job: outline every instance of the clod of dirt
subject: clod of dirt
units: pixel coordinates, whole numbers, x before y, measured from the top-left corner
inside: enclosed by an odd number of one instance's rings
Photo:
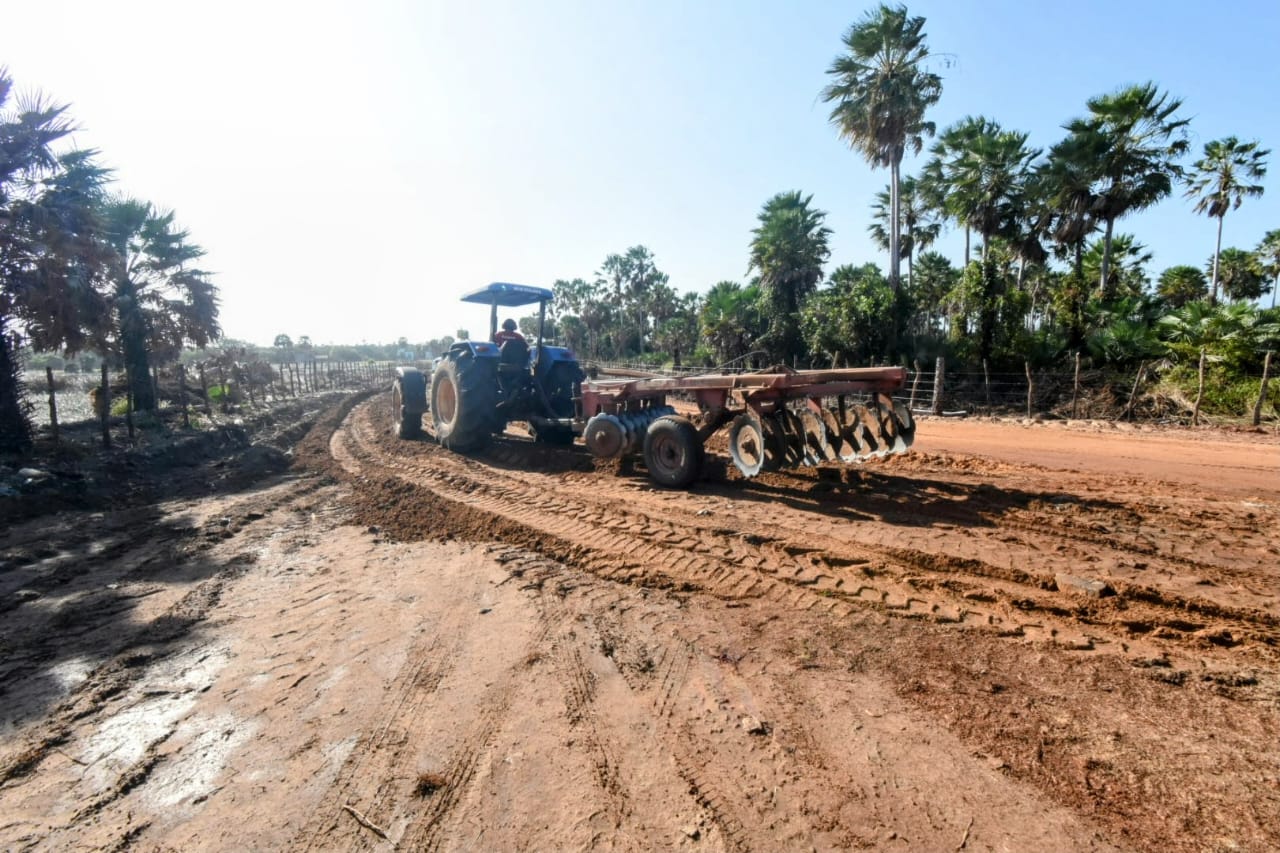
[[[446,780],[444,776],[436,773],[425,772],[418,775],[414,789],[414,793],[419,796],[424,797],[429,796],[446,784]]]
[[[1114,591],[1109,585],[1102,581],[1059,573],[1055,577],[1055,583],[1059,591],[1072,593],[1092,598],[1099,598],[1114,595]]]
[[[748,734],[759,736],[767,735],[769,731],[767,723],[755,717],[749,716],[744,716],[741,720],[741,725],[744,731]]]

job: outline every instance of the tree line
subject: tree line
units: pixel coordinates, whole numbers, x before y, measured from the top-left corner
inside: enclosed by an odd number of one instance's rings
[[[1225,219],[1245,202],[1262,195],[1269,150],[1233,136],[1211,141],[1192,153],[1182,101],[1149,82],[1089,98],[1081,114],[1063,123],[1064,136],[1046,149],[1031,146],[1029,135],[984,116],[969,116],[939,131],[926,115],[942,96],[944,79],[931,68],[923,19],[901,7],[880,5],[847,30],[819,97],[829,105],[832,128],[873,167],[889,170],[889,183],[871,205],[869,233],[887,255],[886,266],[842,264],[828,272],[830,231],[811,194],[782,192],[764,202],[747,248],[749,281],[718,281],[703,296],[676,293],[643,245],[608,257],[594,276],[555,282],[561,338],[591,357],[719,365],[759,352],[771,363],[801,366],[920,361],[943,355],[962,364],[1051,366],[1080,354],[1097,366],[1121,366],[1159,357],[1173,364],[1205,353],[1234,371],[1255,369],[1280,335],[1274,295],[1280,272],[1280,229],[1272,230],[1253,248],[1222,247]],[[1118,230],[1124,219],[1178,192],[1215,227],[1216,243],[1203,265],[1174,264],[1151,280],[1150,254],[1136,236]],[[963,255],[953,260],[931,249],[946,228],[964,232]],[[927,155],[918,175],[901,174],[906,153]],[[1252,303],[1271,293],[1273,306],[1265,311]]]
[[[176,360],[184,345],[204,346],[219,335],[217,290],[209,273],[196,266],[204,252],[177,223],[174,212],[112,190],[113,176],[96,150],[56,150],[75,127],[66,107],[37,95],[19,96],[8,70],[0,66],[0,451],[20,451],[29,445],[33,434],[22,392],[20,354],[25,347],[69,354],[93,350],[125,368],[135,410],[154,410],[156,402],[149,372],[153,364]]]

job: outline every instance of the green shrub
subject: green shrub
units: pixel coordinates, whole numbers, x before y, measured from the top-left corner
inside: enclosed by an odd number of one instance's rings
[[[1204,392],[1201,404],[1202,414],[1230,417],[1242,417],[1251,413],[1259,390],[1259,380],[1234,374],[1222,366],[1210,363],[1206,368]],[[1162,376],[1161,385],[1174,388],[1189,402],[1195,401],[1198,385],[1198,366],[1184,364],[1174,368]]]

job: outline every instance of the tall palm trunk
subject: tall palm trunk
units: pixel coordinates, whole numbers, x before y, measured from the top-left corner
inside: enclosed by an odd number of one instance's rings
[[[146,319],[137,303],[136,291],[132,282],[125,277],[117,282],[117,304],[120,317],[120,335],[123,358],[134,410],[151,411],[156,408],[156,400],[150,377],[149,353],[147,346],[148,331]]]
[[[1219,216],[1219,221],[1217,231],[1217,236],[1213,261],[1212,277],[1210,299],[1210,305],[1216,304],[1218,290],[1219,276],[1219,262],[1224,216]]]
[[[1114,219],[1108,217],[1105,231],[1103,256],[1101,261],[1100,288],[1104,300],[1109,300],[1111,296],[1109,285],[1110,261],[1112,246]]]
[[[964,246],[964,268],[967,268],[971,259],[971,247],[970,243],[971,239],[971,231],[970,226],[966,223],[964,230],[965,239]]]
[[[889,265],[891,286],[895,297],[898,293],[900,284],[900,233],[901,229],[900,196],[900,165],[903,153],[899,149],[896,153],[891,164],[890,201]]]

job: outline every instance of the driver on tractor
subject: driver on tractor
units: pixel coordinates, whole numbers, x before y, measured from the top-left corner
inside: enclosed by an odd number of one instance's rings
[[[517,322],[513,319],[509,318],[503,321],[501,329],[496,332],[493,337],[493,342],[500,347],[505,343],[513,340],[525,343],[526,341],[524,337],[517,329]]]

